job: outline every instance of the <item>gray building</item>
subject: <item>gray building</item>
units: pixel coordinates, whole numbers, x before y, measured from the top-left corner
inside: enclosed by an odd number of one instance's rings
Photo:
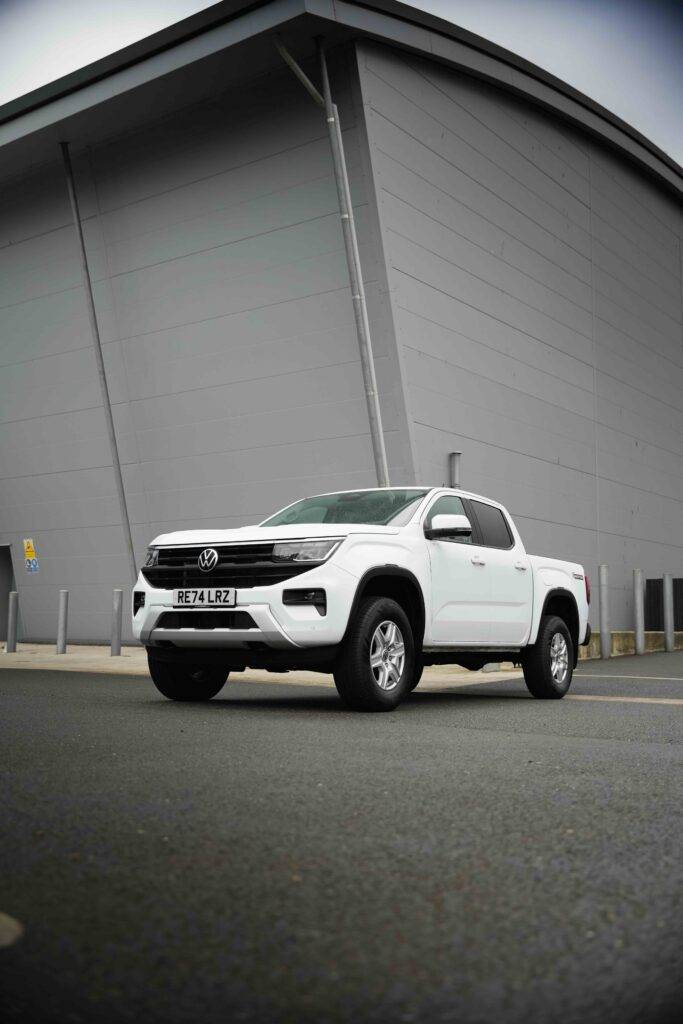
[[[681,167],[619,119],[540,69],[452,25],[391,1],[272,0],[257,4],[227,1],[0,109],[0,592],[18,586],[23,638],[55,638],[58,587],[69,588],[73,638],[106,639],[113,587],[131,588],[125,541],[59,142],[70,144],[137,560],[153,535],[191,526],[228,527],[254,522],[296,497],[325,490],[374,486],[376,477],[325,117],[275,50],[275,32],[317,83],[316,36],[323,36],[343,129],[371,326],[391,480],[395,483],[445,483],[449,451],[463,451],[463,486],[507,503],[530,550],[583,561],[595,578],[599,562],[610,564],[615,628],[630,626],[631,568],[683,576],[683,364]],[[35,542],[39,572],[25,570],[23,539]]]

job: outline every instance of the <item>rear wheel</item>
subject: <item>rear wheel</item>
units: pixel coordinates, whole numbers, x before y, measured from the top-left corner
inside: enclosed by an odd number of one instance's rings
[[[573,673],[574,657],[574,648],[570,632],[565,622],[558,617],[550,615],[542,618],[536,643],[527,649],[522,664],[525,682],[530,693],[537,699],[561,699],[569,689]]]
[[[415,656],[414,668],[412,678],[408,689],[411,693],[420,683],[424,668],[424,664],[421,654],[420,656],[416,651]]]
[[[177,701],[207,701],[218,694],[228,678],[228,672],[223,668],[212,666],[174,664],[154,659],[151,655],[148,655],[149,671],[155,686],[166,698]]]
[[[371,711],[393,711],[410,690],[414,672],[414,642],[410,623],[403,609],[392,598],[370,597],[363,600],[349,628],[334,669],[335,684],[343,701],[354,710]]]

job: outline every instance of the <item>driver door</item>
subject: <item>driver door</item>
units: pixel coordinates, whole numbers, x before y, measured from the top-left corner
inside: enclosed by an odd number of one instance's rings
[[[471,536],[451,539],[426,539],[431,571],[431,622],[428,627],[426,641],[446,645],[486,645],[490,638],[490,619],[491,583],[484,557]],[[447,494],[436,498],[426,513],[423,525],[428,528],[436,514],[452,514],[465,515],[476,529],[468,509],[457,495]]]

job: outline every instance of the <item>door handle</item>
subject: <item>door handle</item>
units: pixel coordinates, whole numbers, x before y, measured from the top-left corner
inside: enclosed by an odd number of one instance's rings
[[[483,566],[487,563],[482,559],[480,555],[472,555],[471,560],[472,564],[477,565]]]
[[[520,570],[521,571],[527,571],[527,565],[522,562],[519,561],[514,564],[516,569]]]

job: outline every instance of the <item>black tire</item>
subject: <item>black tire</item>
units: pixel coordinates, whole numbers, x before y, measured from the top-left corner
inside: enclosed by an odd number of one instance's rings
[[[190,702],[206,701],[216,696],[224,686],[229,674],[224,668],[211,666],[175,664],[155,659],[148,654],[148,664],[151,677],[156,687],[162,695],[171,700]]]
[[[373,712],[393,711],[410,690],[414,672],[414,644],[412,628],[405,613],[399,604],[390,598],[368,597],[362,601],[349,627],[334,668],[334,679],[339,695],[347,706],[354,710]],[[377,642],[376,632],[382,627],[382,635],[386,634],[385,623],[392,624],[400,630],[404,651],[404,658],[398,679],[394,680],[393,675],[398,669],[395,660],[372,669],[370,658],[371,646]],[[400,658],[397,645],[389,643],[386,647],[388,660],[393,655],[394,659]],[[384,677],[387,688],[383,688],[376,676]]]
[[[570,632],[564,620],[554,615],[542,617],[536,643],[526,650],[522,663],[525,683],[532,696],[538,699],[560,699],[568,692],[571,682],[574,663],[574,647]],[[558,645],[559,653],[563,652],[561,642],[558,637],[563,640],[566,650],[566,664],[563,677],[559,677],[561,666],[557,665],[553,673],[552,646],[554,642]]]
[[[424,669],[424,665],[422,657],[417,652],[415,653],[414,668],[412,678],[407,692],[412,692],[419,685]]]

